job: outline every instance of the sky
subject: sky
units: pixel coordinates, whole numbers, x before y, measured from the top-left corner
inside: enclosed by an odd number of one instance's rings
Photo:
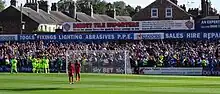
[[[104,1],[110,2],[119,1],[123,1],[127,4],[132,5],[130,6],[137,7],[135,6],[139,5],[143,8],[145,7],[154,1],[156,0],[106,0]],[[200,8],[201,6],[200,4],[201,0],[178,0],[178,4],[180,5],[182,4],[186,4],[186,7],[189,8]],[[220,0],[211,0],[212,3],[215,8],[220,12],[220,8],[219,3],[220,5]],[[22,3],[24,5],[26,1],[27,0],[16,0],[18,1],[18,5],[20,5]],[[48,0],[49,4],[59,1],[60,0]],[[6,1],[6,5],[9,6],[10,4],[10,0],[4,0]]]

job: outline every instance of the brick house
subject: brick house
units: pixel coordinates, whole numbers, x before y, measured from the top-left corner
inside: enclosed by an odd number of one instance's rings
[[[70,21],[76,21],[70,17],[69,17],[62,13],[54,10],[50,11],[49,11],[47,2],[46,1],[28,0],[24,6],[25,7],[17,7],[16,4],[16,0],[11,0],[11,5],[5,9],[0,13],[0,27],[1,31],[0,33],[9,34],[18,34],[22,32],[23,33],[43,32],[55,32],[57,28],[58,29],[61,29],[61,26],[63,22]],[[21,13],[22,15],[22,24],[21,22]]]
[[[187,13],[184,9],[177,5],[178,0],[155,0],[155,1],[143,9],[141,10],[132,17],[132,20],[136,21],[153,20],[187,20],[191,18],[191,15]]]

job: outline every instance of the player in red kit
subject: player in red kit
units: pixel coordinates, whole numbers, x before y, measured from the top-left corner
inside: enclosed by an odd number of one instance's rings
[[[75,64],[76,76],[76,81],[80,81],[80,69],[81,65],[78,59]]]
[[[74,83],[74,76],[75,68],[74,64],[70,62],[68,65],[68,73],[69,79],[69,83],[72,84]]]

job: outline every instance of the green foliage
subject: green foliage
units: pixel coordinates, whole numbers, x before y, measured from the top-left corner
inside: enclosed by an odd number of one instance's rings
[[[58,1],[57,5],[58,3],[58,10],[61,11],[68,11],[68,10],[70,3],[72,0],[62,0]]]
[[[129,5],[128,5],[123,1],[119,1],[113,2],[113,4],[107,2],[103,0],[78,0],[76,1],[77,7],[77,11],[79,12],[88,13],[89,10],[90,12],[90,4],[94,5],[93,6],[94,12],[96,14],[106,14],[107,11],[111,9],[115,8],[118,16],[132,16],[136,13],[137,13],[136,9]],[[58,3],[59,10],[62,11],[68,11],[69,5],[72,0],[60,0]]]
[[[1,0],[0,1],[0,11],[4,10],[5,6],[5,1]]]

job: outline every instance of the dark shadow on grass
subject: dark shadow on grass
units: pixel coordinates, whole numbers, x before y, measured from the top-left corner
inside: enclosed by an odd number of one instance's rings
[[[73,88],[19,88],[17,89],[0,89],[0,91],[43,91],[46,90],[44,91],[49,90],[73,90]]]

